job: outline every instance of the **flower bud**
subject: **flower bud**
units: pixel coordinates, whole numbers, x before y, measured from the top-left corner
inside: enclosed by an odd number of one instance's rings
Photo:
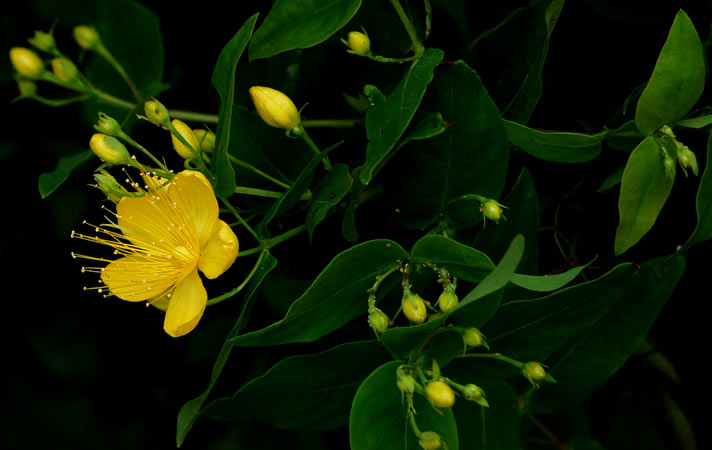
[[[501,206],[495,200],[491,199],[486,199],[481,205],[480,210],[483,214],[485,218],[498,222],[502,216],[503,212]]]
[[[537,387],[539,386],[539,382],[546,381],[556,383],[555,379],[550,375],[546,371],[543,366],[539,362],[531,361],[524,364],[522,368],[522,375],[533,385]]]
[[[672,178],[676,175],[675,174],[676,167],[675,160],[665,152],[663,159],[663,165],[665,169],[666,173],[668,177]]]
[[[186,142],[190,145],[190,148],[184,144],[172,133],[171,135],[173,146],[179,155],[185,159],[191,159],[196,157],[200,149],[200,143],[190,127],[186,124],[178,119],[173,119],[171,123],[177,133],[181,135]]]
[[[38,77],[45,69],[44,64],[38,55],[32,50],[22,47],[13,47],[10,51],[10,59],[13,66],[19,74],[30,77]]]
[[[203,129],[193,129],[194,134],[198,139],[200,143],[200,148],[201,150],[209,153],[215,150],[216,142],[216,138],[215,134],[211,131]]]
[[[388,329],[390,320],[387,315],[377,308],[372,308],[369,313],[368,322],[371,327],[377,335],[381,335]]]
[[[399,374],[397,378],[397,385],[400,390],[404,393],[408,394],[412,394],[415,390],[415,381],[412,376],[408,375]]]
[[[677,152],[677,160],[680,165],[683,169],[691,169],[694,175],[698,176],[698,166],[695,154],[686,146],[682,146]]]
[[[442,447],[442,441],[440,436],[436,433],[431,431],[421,432],[418,436],[419,441],[419,445],[425,450],[436,450]]]
[[[119,184],[115,178],[106,172],[102,171],[94,174],[94,178],[97,184],[97,187],[106,195],[108,199],[116,203],[120,202],[120,199],[128,194],[124,188]]]
[[[100,40],[99,36],[97,32],[93,27],[85,25],[75,26],[73,30],[73,35],[78,45],[84,49],[91,49],[95,47],[100,44]]]
[[[54,37],[51,33],[47,33],[40,31],[35,31],[35,35],[31,38],[28,39],[28,42],[36,48],[42,51],[50,53],[55,49],[56,45]]]
[[[360,32],[353,31],[348,33],[348,45],[352,52],[358,55],[363,56],[367,55],[370,51],[370,39],[365,34]]]
[[[155,99],[150,99],[144,103],[144,109],[146,116],[153,124],[166,126],[170,121],[170,117],[167,108],[161,103]]]
[[[113,136],[120,136],[124,134],[119,123],[113,118],[102,112],[99,112],[99,118],[97,124],[93,126],[95,130],[106,135]]]
[[[61,81],[68,83],[72,81],[77,77],[78,71],[75,65],[69,60],[65,58],[54,58],[51,62],[53,72],[57,78]]]
[[[472,327],[465,329],[462,333],[463,341],[468,347],[472,347],[474,348],[482,346],[486,348],[489,348],[484,337],[480,331],[477,328]]]
[[[417,294],[413,294],[409,289],[404,291],[404,294],[402,300],[402,310],[406,317],[413,323],[420,324],[425,321],[427,314],[425,303],[423,299]]]
[[[280,91],[268,87],[258,86],[254,86],[249,89],[249,93],[255,106],[257,112],[262,119],[270,126],[287,130],[291,130],[299,124],[300,119],[298,110],[290,98]]]
[[[127,164],[131,158],[125,146],[120,141],[113,137],[100,133],[95,133],[90,140],[90,147],[93,152],[97,156],[103,161],[110,164]]]
[[[472,401],[486,407],[489,407],[489,405],[485,398],[484,391],[480,387],[473,384],[468,384],[463,387],[462,392],[464,398],[469,401]]]
[[[458,306],[459,300],[452,287],[450,284],[442,293],[439,297],[438,302],[440,309],[443,313],[447,313],[453,310]]]
[[[36,94],[37,90],[37,86],[35,82],[31,80],[21,78],[17,80],[18,87],[21,97],[32,97]]]
[[[454,405],[455,399],[455,393],[451,387],[443,381],[438,380],[436,381],[432,381],[427,384],[425,390],[428,401],[436,408],[448,408]]]

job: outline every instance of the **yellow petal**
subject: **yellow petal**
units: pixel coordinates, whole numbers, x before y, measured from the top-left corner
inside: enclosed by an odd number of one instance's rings
[[[177,208],[184,214],[192,218],[198,237],[201,249],[205,246],[212,233],[214,224],[218,219],[218,205],[211,184],[203,174],[197,171],[186,170],[177,174],[167,188],[171,199],[177,203]]]
[[[214,279],[226,271],[234,262],[238,253],[239,245],[238,238],[226,222],[218,219],[213,228],[213,232],[205,246],[201,250],[201,255],[198,263],[198,267],[208,279]]]
[[[164,329],[166,333],[173,337],[180,337],[192,331],[198,323],[204,312],[207,301],[207,293],[196,269],[177,285],[170,298],[164,322]]]
[[[164,295],[156,299],[149,301],[149,304],[154,307],[155,307],[160,310],[165,312],[167,310],[170,299],[167,295]]]
[[[143,301],[158,297],[172,287],[180,275],[178,268],[174,265],[165,264],[165,262],[154,258],[148,258],[136,255],[119,258],[105,267],[101,274],[101,279],[107,286],[112,294],[124,300],[131,301]]]

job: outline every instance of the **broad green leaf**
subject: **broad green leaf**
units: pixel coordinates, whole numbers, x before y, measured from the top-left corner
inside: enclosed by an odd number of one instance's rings
[[[579,402],[588,396],[616,372],[638,347],[644,338],[684,272],[686,259],[679,255],[672,258],[664,257],[644,262],[624,283],[623,293],[619,298],[601,319],[577,339],[564,347],[553,359],[548,370],[556,379],[558,383],[535,392],[531,400],[530,410],[535,413],[546,413],[568,407]]]
[[[66,181],[73,170],[80,165],[93,157],[93,153],[87,150],[77,154],[60,158],[54,171],[41,174],[38,181],[38,189],[42,199],[46,198],[50,195]]]
[[[607,175],[606,178],[602,181],[601,185],[597,191],[602,193],[612,188],[621,183],[622,178],[625,167],[626,166],[622,165],[617,168]]]
[[[708,114],[688,119],[682,120],[676,124],[679,126],[696,129],[703,128],[707,126],[712,125],[712,114]]]
[[[536,276],[530,275],[516,274],[512,275],[511,282],[516,285],[532,291],[545,292],[551,291],[559,289],[567,284],[577,277],[586,266],[577,266],[565,272],[553,275]]]
[[[397,243],[386,240],[372,240],[352,247],[337,255],[326,267],[302,296],[295,300],[283,319],[265,328],[239,336],[231,340],[232,344],[239,346],[264,346],[295,342],[311,342],[337,329],[349,321],[361,315],[366,316],[367,304],[367,291],[375,281],[375,277],[384,273],[398,264],[398,260],[407,258],[408,254]]]
[[[361,4],[361,0],[276,0],[264,21],[257,30],[249,46],[249,60],[253,61],[257,59],[270,57],[289,50],[311,47],[324,41],[343,27],[353,16],[358,10]]]
[[[378,103],[367,111],[365,123],[368,140],[365,162],[360,173],[361,181],[364,185],[368,185],[384,162],[392,156],[391,151],[406,130],[417,110],[428,86],[432,80],[435,67],[442,61],[443,51],[436,49],[428,49],[421,57],[412,63],[403,78],[385,102]]]
[[[215,178],[212,183],[216,196],[226,197],[232,194],[235,188],[235,172],[228,158],[228,149],[232,125],[232,113],[234,102],[235,78],[236,66],[252,35],[252,31],[259,14],[255,14],[246,21],[221,52],[212,74],[211,81],[221,100],[216,136],[216,148],[212,155],[211,164],[212,173]]]
[[[352,405],[349,424],[349,435],[351,450],[422,450],[408,421],[407,404],[401,400],[402,395],[396,384],[396,370],[402,362],[395,361],[384,364],[374,371],[361,385],[356,394]],[[457,428],[452,410],[445,409],[442,415],[429,405],[421,395],[414,395],[414,401],[416,422],[420,431],[433,431],[439,434],[447,446],[448,450],[459,450]]]
[[[616,231],[614,251],[616,255],[620,255],[634,245],[651,229],[667,199],[673,186],[674,177],[668,176],[663,165],[662,152],[654,137],[649,136],[636,147],[629,157],[622,177],[621,188],[618,205],[620,220]]]
[[[377,341],[362,341],[343,344],[317,354],[290,356],[280,361],[265,373],[242,386],[232,397],[217,399],[205,407],[204,415],[223,422],[246,421],[256,418],[277,428],[304,430],[327,430],[347,425],[352,401],[358,387],[373,370],[390,360],[388,355]]]
[[[515,122],[503,120],[508,139],[514,146],[539,159],[561,163],[581,163],[586,162],[598,156],[601,152],[602,142],[606,136],[606,131],[593,135],[564,132],[544,132],[532,129]]]
[[[260,262],[253,277],[248,284],[247,289],[244,295],[242,311],[231,331],[229,332],[214,364],[208,385],[203,393],[199,396],[185,403],[178,413],[177,423],[176,442],[177,448],[181,446],[192,427],[195,421],[201,413],[202,406],[212,390],[225,365],[233,347],[228,341],[235,336],[239,334],[244,327],[250,307],[253,301],[255,292],[265,278],[277,265],[277,260],[270,253],[265,253]]]
[[[326,217],[328,210],[338,204],[341,200],[349,191],[353,182],[349,171],[349,167],[345,164],[335,164],[332,169],[316,184],[308,208],[306,224],[310,239],[316,226]]]
[[[659,55],[652,74],[645,89],[641,95],[636,108],[635,121],[638,128],[643,134],[649,135],[664,125],[673,126],[689,112],[698,100],[704,89],[705,67],[704,55],[699,36],[691,20],[684,11],[679,10],[671,27],[666,41]]]
[[[712,147],[712,133],[707,142],[707,154],[705,170],[701,178],[696,198],[696,207],[698,220],[695,229],[690,237],[683,247],[684,250],[712,238]]]
[[[529,300],[518,300],[501,305],[494,316],[484,327],[482,331],[487,337],[489,345],[497,351],[515,359],[543,361],[570,338],[597,323],[623,294],[625,281],[630,278],[634,270],[632,264],[626,263],[616,267],[598,279],[567,288],[547,296]]]
[[[396,207],[400,209],[400,220],[412,227],[423,229],[436,222],[447,209],[452,199],[468,194],[476,194],[490,198],[498,198],[504,185],[508,159],[508,145],[500,114],[485,89],[478,75],[461,60],[451,65],[444,65],[438,68],[426,96],[428,110],[440,111],[445,119],[451,124],[442,134],[429,139],[411,142],[400,151],[387,167],[386,189]]]
[[[454,276],[470,281],[480,281],[496,267],[487,255],[473,248],[443,236],[437,235],[426,235],[415,243],[411,251],[411,261],[416,262],[430,262],[445,268]]]

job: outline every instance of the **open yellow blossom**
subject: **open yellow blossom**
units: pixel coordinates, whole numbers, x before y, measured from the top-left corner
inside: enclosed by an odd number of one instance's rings
[[[76,254],[72,256],[110,263],[104,267],[83,267],[83,271],[100,273],[103,285],[95,288],[128,301],[145,301],[165,311],[164,330],[173,337],[182,336],[194,329],[202,316],[207,302],[207,293],[198,273],[199,269],[206,278],[213,279],[225,272],[235,261],[239,246],[238,239],[228,224],[218,218],[218,204],[211,185],[201,172],[186,170],[179,173],[170,181],[145,175],[146,190],[133,183],[139,196],[125,196],[117,203],[116,222],[94,228],[98,235],[92,236],[72,232],[72,237],[106,245],[114,249],[119,258],[115,260]]]

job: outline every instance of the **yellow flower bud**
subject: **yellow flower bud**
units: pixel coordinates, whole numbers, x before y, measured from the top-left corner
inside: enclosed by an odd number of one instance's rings
[[[167,108],[161,103],[157,99],[152,99],[144,102],[144,109],[146,116],[152,124],[161,125],[167,125],[170,121],[170,117]]]
[[[52,68],[55,75],[59,80],[67,83],[73,81],[77,76],[78,71],[75,65],[69,60],[65,58],[54,58],[51,62]]]
[[[56,46],[54,37],[51,33],[47,33],[40,31],[35,31],[35,35],[31,38],[27,39],[29,43],[38,49],[45,52],[52,52]]]
[[[193,131],[200,143],[200,150],[211,153],[210,152],[214,151],[216,144],[216,137],[214,133],[208,130],[202,129],[193,129]]]
[[[425,321],[427,314],[425,303],[423,299],[417,294],[413,294],[410,290],[405,290],[402,300],[402,310],[406,317],[413,323],[420,324]]]
[[[421,432],[418,437],[419,441],[419,445],[425,450],[436,450],[442,447],[442,441],[440,436],[436,433],[431,431]]]
[[[390,320],[387,315],[377,308],[370,309],[368,320],[369,324],[376,334],[380,335],[384,333],[388,329]]]
[[[73,30],[73,35],[78,45],[84,49],[91,49],[96,47],[100,42],[99,36],[97,32],[93,27],[85,25],[76,26]]]
[[[468,347],[472,347],[474,348],[482,346],[489,348],[481,332],[477,328],[472,327],[465,329],[462,333],[463,341]]]
[[[131,158],[125,146],[114,137],[105,135],[101,133],[95,133],[90,140],[90,147],[94,154],[100,158],[103,161],[110,164],[126,164]]]
[[[447,287],[439,297],[438,302],[440,309],[443,313],[447,313],[453,310],[458,306],[459,300],[457,296],[451,286]]]
[[[19,74],[30,77],[38,77],[45,69],[44,64],[38,55],[32,50],[22,47],[13,47],[10,51],[10,59],[13,66]]]
[[[502,216],[503,211],[501,207],[495,200],[491,199],[486,199],[482,204],[480,209],[484,216],[488,219],[498,222]]]
[[[348,33],[348,46],[355,54],[363,56],[367,55],[370,51],[370,40],[365,34],[360,32],[353,31]]]
[[[299,124],[300,119],[298,110],[290,98],[280,91],[268,87],[258,86],[254,86],[249,89],[249,93],[260,117],[270,126],[287,130],[291,130]]]
[[[436,381],[432,381],[427,384],[425,390],[428,401],[436,408],[448,408],[454,405],[455,399],[455,395],[453,389],[443,381],[438,380]]]
[[[522,374],[530,383],[536,387],[539,387],[539,383],[543,381],[551,382],[556,384],[556,381],[551,375],[547,373],[543,366],[537,362],[531,361],[526,363],[522,367]]]
[[[179,155],[185,159],[191,159],[196,157],[200,149],[200,143],[190,127],[186,124],[178,119],[175,119],[170,122],[175,129],[184,139],[190,146],[190,148],[183,144],[173,133],[171,136],[174,149],[178,152]]]

